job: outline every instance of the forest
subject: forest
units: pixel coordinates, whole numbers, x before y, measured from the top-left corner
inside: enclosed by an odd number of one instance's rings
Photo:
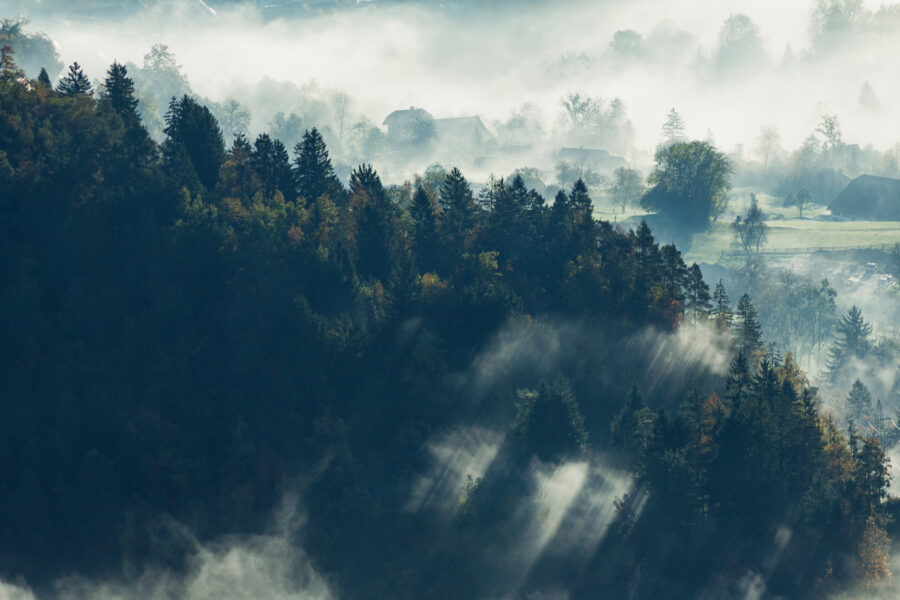
[[[154,573],[185,574],[224,536],[252,541],[275,531],[287,541],[275,553],[294,556],[285,576],[297,598],[676,598],[821,597],[879,587],[889,580],[898,503],[888,495],[890,433],[872,425],[873,395],[856,377],[841,415],[827,407],[789,346],[772,342],[786,330],[761,326],[775,300],[736,293],[685,261],[677,244],[658,242],[646,220],[629,229],[597,216],[590,188],[580,177],[548,199],[517,174],[475,187],[458,168],[439,169],[387,186],[369,163],[358,164],[344,181],[337,175],[321,132],[309,127],[292,148],[270,134],[226,136],[212,110],[189,94],[169,100],[160,142],[147,133],[127,66],[114,62],[97,83],[73,63],[55,86],[45,72],[29,78],[7,45],[0,64],[0,305],[4,315],[0,391],[0,568],[4,581],[25,581],[35,597],[85,597],[84,579],[111,582],[96,596],[127,597],[115,587]],[[675,140],[657,150],[642,205],[701,231],[714,220],[735,168],[710,142]],[[828,282],[809,287],[825,331],[807,345],[827,348],[827,381],[853,380],[859,363],[896,360],[857,307],[838,315]],[[730,225],[746,256],[742,277],[769,279],[757,255],[766,229],[755,200],[747,214]],[[272,520],[290,502],[301,507],[292,526]],[[779,287],[753,286],[774,296],[803,288],[795,282]]]

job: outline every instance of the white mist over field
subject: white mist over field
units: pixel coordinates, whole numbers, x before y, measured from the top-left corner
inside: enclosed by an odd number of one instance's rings
[[[836,44],[829,52],[811,47],[810,26],[811,2],[730,0],[712,3],[689,0],[581,1],[535,3],[498,9],[434,8],[411,5],[365,6],[341,12],[265,21],[256,6],[216,7],[216,16],[186,1],[148,10],[117,24],[36,17],[30,26],[44,31],[57,43],[63,62],[79,61],[97,79],[112,60],[138,63],[153,43],[164,43],[173,51],[196,92],[219,102],[233,96],[253,109],[252,131],[261,131],[281,98],[249,98],[249,88],[267,79],[345,91],[353,100],[353,109],[379,124],[391,110],[420,105],[439,117],[478,114],[488,123],[505,120],[523,105],[533,104],[549,129],[560,119],[562,97],[569,92],[622,99],[634,125],[636,150],[649,153],[659,140],[665,114],[674,106],[685,118],[688,136],[701,139],[711,136],[720,147],[751,146],[760,126],[777,126],[787,147],[796,147],[815,127],[823,112],[839,114],[847,142],[889,147],[897,142],[900,108],[892,102],[900,89],[890,60],[900,40],[887,32],[858,43]],[[722,49],[719,36],[726,18],[743,13],[759,27],[752,60]],[[615,32],[630,29],[642,36],[640,54],[624,58],[609,48]],[[879,111],[859,111],[860,90],[867,81],[882,104]],[[868,10],[878,10],[882,3],[866,2]]]

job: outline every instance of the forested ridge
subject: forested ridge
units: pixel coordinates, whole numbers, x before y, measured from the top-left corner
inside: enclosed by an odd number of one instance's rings
[[[595,218],[587,188],[581,180],[549,202],[517,178],[492,181],[476,196],[460,170],[386,187],[370,164],[354,169],[347,187],[335,175],[322,137],[312,128],[292,150],[268,135],[226,142],[211,111],[187,96],[170,101],[163,144],[152,142],[141,122],[127,70],[114,63],[97,91],[75,64],[55,90],[45,77],[28,81],[6,47],[0,77],[0,308],[4,315],[0,391],[0,574],[26,577],[38,588],[69,572],[115,577],[125,564],[179,564],[186,550],[165,535],[160,516],[170,516],[204,538],[263,530],[283,494],[298,490],[307,516],[301,543],[341,598],[478,598],[565,589],[573,598],[732,597],[758,577],[773,596],[814,597],[887,578],[894,505],[887,500],[887,463],[879,442],[833,423],[794,358],[767,350],[750,297],[731,304],[723,287],[712,294],[697,265],[686,265],[675,245],[658,245],[646,223],[630,232]],[[605,470],[632,474],[633,484],[617,498],[609,526],[589,547],[555,541],[520,573],[508,553],[534,525],[558,517],[522,509],[536,492],[535,471],[585,464],[586,480],[602,479]],[[491,465],[442,502],[410,509],[410,492],[430,466],[425,447],[449,431],[477,427],[501,432]],[[689,327],[726,359],[727,375],[689,362],[657,387],[640,377],[654,358],[630,341],[647,334],[668,340]],[[524,364],[492,373],[481,358],[510,336],[540,336],[549,330],[565,349],[549,370]],[[491,382],[474,390],[471,372]]]

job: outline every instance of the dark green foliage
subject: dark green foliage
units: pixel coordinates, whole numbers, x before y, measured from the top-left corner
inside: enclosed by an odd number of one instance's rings
[[[114,62],[109,68],[100,96],[102,102],[108,102],[110,107],[119,115],[128,126],[132,127],[140,124],[140,117],[137,110],[138,102],[134,95],[134,84],[132,79],[127,76],[127,69],[122,65]]]
[[[324,140],[316,127],[304,133],[303,140],[294,147],[295,161],[294,165],[298,196],[309,202],[316,202],[322,195],[327,195],[332,201],[339,202],[343,201],[344,191],[334,172]]]
[[[190,550],[161,541],[160,522],[181,522],[202,541],[264,531],[283,494],[303,487],[305,551],[345,598],[526,597],[552,585],[574,597],[697,597],[723,579],[770,564],[772,538],[787,522],[794,532],[766,582],[773,596],[807,598],[830,563],[840,584],[854,581],[855,551],[866,538],[880,542],[887,521],[885,456],[875,441],[846,438],[818,410],[815,394],[791,360],[766,357],[748,298],[740,304],[735,344],[757,355],[736,354],[727,379],[705,368],[665,375],[658,366],[681,359],[667,349],[687,311],[701,320],[710,300],[696,264],[688,269],[675,245],[659,246],[646,223],[627,233],[593,217],[588,188],[578,181],[550,207],[518,177],[495,184],[483,209],[460,171],[433,170],[399,203],[369,165],[353,170],[348,194],[336,179],[321,137],[311,130],[301,144],[292,174],[285,146],[265,135],[251,143],[238,134],[227,151],[210,111],[188,97],[172,101],[161,148],[134,119],[134,99],[125,70],[112,66],[99,98],[62,95],[23,83],[10,51],[4,51],[0,83],[0,279],[0,305],[6,324],[0,350],[0,577],[23,575],[48,590],[59,575],[107,575],[121,564],[138,574],[159,564],[190,566]],[[431,464],[430,451],[448,431],[476,439],[488,427],[492,462],[468,480],[469,464]],[[612,490],[633,475],[637,480],[609,527],[593,524],[613,506]],[[420,505],[411,509],[410,497],[434,466],[439,470]],[[603,537],[572,549],[563,542],[600,531]],[[727,314],[728,297],[717,287],[716,316]],[[647,373],[643,397],[627,384]],[[526,568],[514,560],[533,551]],[[606,468],[607,458],[631,474]],[[650,351],[634,350],[648,338]]]
[[[518,413],[511,428],[522,452],[532,454],[545,461],[558,460],[562,457],[581,454],[587,451],[588,436],[580,409],[569,384],[565,379],[558,378],[551,383],[542,382],[536,390],[523,390],[519,392]]]
[[[735,312],[735,320],[734,324],[735,340],[739,350],[747,356],[753,356],[762,346],[762,334],[755,307],[753,305],[748,294],[744,294],[739,300]]]
[[[41,68],[38,78],[38,82],[43,86],[49,89],[53,87],[46,69]]]
[[[846,414],[848,419],[852,419],[857,424],[865,423],[865,419],[871,417],[873,405],[871,393],[858,378],[853,384],[850,390],[846,403],[847,407]]]
[[[83,72],[79,64],[76,62],[69,67],[69,71],[60,81],[57,89],[60,94],[64,96],[92,96],[93,89],[89,79]]]
[[[687,272],[686,291],[686,311],[695,321],[707,321],[713,307],[709,291],[709,287],[703,279],[701,269],[697,263],[693,263]],[[725,301],[725,307],[727,311],[727,296],[721,299]]]
[[[658,149],[655,156],[655,168],[648,177],[648,183],[652,186],[642,199],[642,206],[656,211],[674,221],[693,227],[706,228],[711,217],[716,217],[724,208],[730,186],[731,165],[726,157],[707,142],[694,141],[687,143],[675,143]]]
[[[827,365],[828,373],[832,380],[836,379],[853,358],[862,359],[869,353],[871,346],[869,337],[872,332],[872,326],[864,320],[861,311],[854,305],[838,322],[835,328],[835,340],[829,352],[829,357]]]
[[[185,94],[181,99],[172,98],[165,118],[166,124],[164,132],[167,137],[162,147],[164,159],[175,179],[193,190],[192,179],[196,178],[202,186],[208,189],[214,187],[218,180],[219,170],[226,158],[222,132],[209,109]]]
[[[732,314],[728,294],[721,279],[716,285],[713,297],[714,306],[712,312],[712,316],[716,324],[720,329],[725,330],[730,328],[732,321]]]
[[[417,186],[412,201],[410,212],[414,223],[413,236],[413,245],[419,271],[423,273],[432,272],[439,266],[439,249],[437,204],[425,190],[422,186]]]

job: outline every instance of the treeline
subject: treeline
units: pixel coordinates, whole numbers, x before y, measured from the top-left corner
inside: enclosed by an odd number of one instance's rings
[[[673,333],[687,320],[725,324],[732,317],[720,290],[715,306],[697,265],[687,266],[675,245],[658,245],[646,224],[629,233],[597,219],[582,181],[548,203],[519,179],[493,181],[478,196],[459,170],[387,188],[370,165],[359,165],[346,188],[335,174],[322,137],[312,128],[292,150],[266,134],[251,142],[238,134],[228,148],[212,113],[188,96],[170,101],[163,144],[151,141],[136,112],[133,84],[123,66],[112,64],[96,97],[76,64],[55,90],[46,78],[27,80],[4,47],[0,75],[0,304],[4,317],[0,403],[0,571],[47,585],[61,573],[109,574],[125,564],[178,563],[186,549],[162,530],[158,515],[172,515],[205,539],[224,532],[260,531],[281,494],[300,485],[309,519],[303,537],[307,551],[345,597],[466,597],[487,596],[508,575],[488,553],[515,541],[523,513],[515,508],[533,493],[532,462],[594,461],[598,451],[611,450],[638,478],[635,494],[621,499],[614,525],[578,573],[555,563],[540,573],[581,597],[594,597],[599,586],[650,597],[707,588],[750,568],[770,576],[771,589],[797,597],[814,594],[814,581],[836,586],[882,577],[887,523],[884,458],[876,441],[843,434],[818,412],[816,396],[792,361],[765,354],[748,297],[739,303],[731,374],[726,382],[699,378],[679,389],[680,409],[625,393],[622,364],[650,359],[618,344],[640,328]],[[581,324],[571,340],[576,354],[596,331],[604,332],[602,362],[585,353],[544,383],[522,373],[494,388],[483,407],[471,402],[458,378],[509,322],[528,330],[554,317]],[[454,519],[406,509],[411,483],[429,466],[423,449],[436,433],[474,425],[498,426],[508,433],[490,470],[466,488]],[[766,573],[772,538],[784,527],[791,532],[777,568]]]

